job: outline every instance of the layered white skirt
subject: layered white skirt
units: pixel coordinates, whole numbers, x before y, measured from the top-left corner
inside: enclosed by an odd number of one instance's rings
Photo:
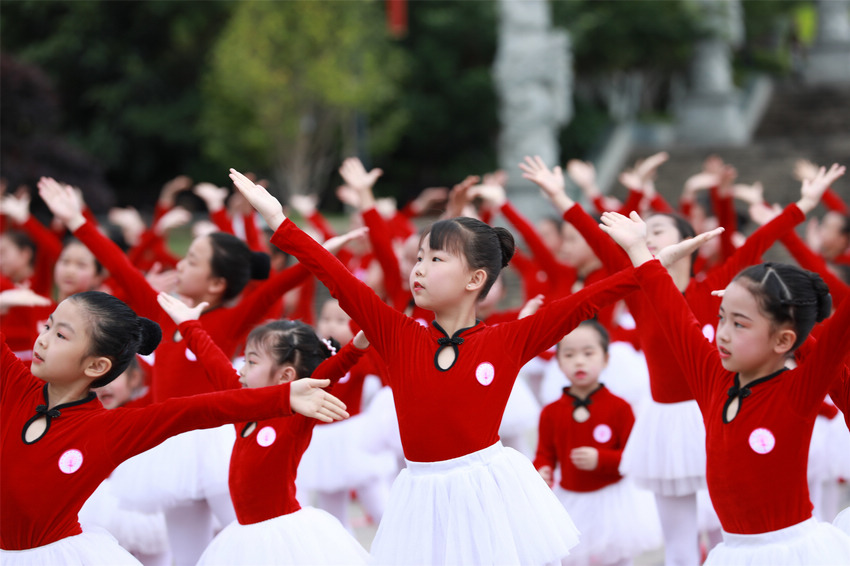
[[[379,433],[374,430],[376,422],[367,414],[362,413],[342,421],[314,427],[310,443],[298,466],[297,483],[299,490],[331,492],[355,489],[369,482],[376,481],[387,481],[398,472],[398,463],[396,455],[388,450],[371,450],[372,438]]]
[[[850,536],[850,506],[839,513],[833,521],[833,525],[844,532]]]
[[[578,542],[578,532],[567,512],[527,458],[498,442],[488,448],[454,459],[435,462],[408,462],[393,484],[389,502],[371,547],[373,563],[381,565],[531,565],[560,564]]]
[[[198,566],[254,566],[258,565],[279,566],[324,566],[329,565],[352,566],[369,564],[369,554],[335,517],[320,509],[305,507],[298,511],[258,523],[243,525],[235,521],[223,529],[210,543],[198,561]]]
[[[732,534],[723,532],[723,542],[717,545],[708,555],[704,566],[814,566],[818,565],[831,566],[850,564],[850,536],[828,523],[823,523],[812,518],[787,528],[760,534],[750,535]]]
[[[112,480],[107,478],[93,493],[80,510],[79,520],[85,531],[90,526],[103,528],[113,535],[121,546],[131,552],[139,552],[147,554],[158,554],[168,551],[169,544],[164,513],[160,511],[146,512],[121,508],[113,488]]]
[[[114,491],[124,508],[150,512],[168,509],[187,501],[203,499],[229,493],[228,478],[230,457],[235,439],[235,429],[233,425],[226,425],[216,428],[189,431],[172,437],[155,447],[134,457],[134,466],[120,467],[110,476],[114,482]]]
[[[571,550],[564,564],[607,564],[630,559],[641,553],[658,548],[662,545],[662,532],[653,494],[646,490],[639,489],[626,479],[592,492],[577,492],[565,490],[556,484],[554,491],[581,533],[579,544]]]
[[[126,550],[120,546],[110,534],[100,529],[92,529],[81,534],[64,538],[50,544],[30,549],[17,551],[0,550],[0,564],[6,566],[141,566],[141,563]]]
[[[695,493],[705,487],[706,456],[704,423],[696,401],[667,404],[649,401],[637,415],[635,423],[624,449],[619,470],[622,475],[631,479],[637,486],[665,496],[681,496]]]

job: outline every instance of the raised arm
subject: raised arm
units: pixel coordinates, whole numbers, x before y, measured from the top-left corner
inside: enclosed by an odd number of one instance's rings
[[[329,252],[285,217],[281,204],[262,187],[255,184],[232,168],[231,175],[235,185],[275,231],[271,242],[282,250],[293,255],[327,287],[332,295],[339,300],[342,307],[366,333],[378,351],[384,354],[396,347],[394,331],[395,326],[408,318],[385,303],[366,285],[358,279]]]

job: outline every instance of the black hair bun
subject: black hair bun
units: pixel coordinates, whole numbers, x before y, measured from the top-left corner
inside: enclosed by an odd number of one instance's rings
[[[158,323],[144,317],[138,317],[138,321],[140,330],[140,343],[138,353],[144,355],[148,355],[152,353],[160,343],[162,336],[162,330]]]
[[[501,264],[502,268],[507,266],[515,253],[516,247],[514,238],[510,231],[502,227],[495,227],[494,230],[499,240],[501,251],[502,260]]]
[[[828,286],[818,274],[810,272],[810,275],[816,296],[817,300],[817,316],[816,321],[821,322],[830,316],[832,311],[832,298]]]

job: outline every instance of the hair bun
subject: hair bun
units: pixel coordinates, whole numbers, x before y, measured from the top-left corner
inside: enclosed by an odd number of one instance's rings
[[[252,251],[251,260],[251,279],[258,280],[266,279],[269,277],[271,266],[269,254],[263,253],[265,252]]]
[[[501,251],[502,260],[501,264],[502,268],[507,266],[515,253],[516,247],[514,238],[510,231],[502,227],[495,227],[494,230],[499,240]]]
[[[809,275],[810,276],[817,300],[817,316],[816,321],[821,322],[830,316],[832,311],[832,297],[828,286],[820,276],[816,273],[810,272]]]
[[[162,336],[162,330],[158,323],[144,317],[138,317],[138,321],[140,332],[140,341],[138,353],[144,355],[148,355],[152,353],[160,343]]]

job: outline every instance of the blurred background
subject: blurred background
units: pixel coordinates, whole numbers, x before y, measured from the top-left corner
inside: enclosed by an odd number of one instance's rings
[[[532,188],[522,183],[515,165],[524,154],[541,154],[551,165],[575,158],[595,162],[603,190],[620,191],[613,181],[626,162],[659,149],[671,151],[670,167],[658,178],[658,192],[676,193],[709,151],[724,153],[741,175],[759,175],[783,158],[848,161],[850,121],[850,30],[847,0],[544,0],[444,1],[440,0],[284,1],[3,1],[0,7],[0,169],[11,190],[47,174],[80,187],[94,213],[116,206],[133,206],[147,212],[164,182],[180,174],[226,186],[228,167],[255,172],[283,199],[295,194],[317,194],[325,211],[342,210],[333,193],[340,181],[335,170],[345,157],[357,154],[366,165],[386,170],[375,192],[404,204],[428,186],[450,186],[468,175],[506,168],[518,206],[534,217],[534,200],[522,201]],[[781,170],[792,192],[799,189],[788,167]]]

